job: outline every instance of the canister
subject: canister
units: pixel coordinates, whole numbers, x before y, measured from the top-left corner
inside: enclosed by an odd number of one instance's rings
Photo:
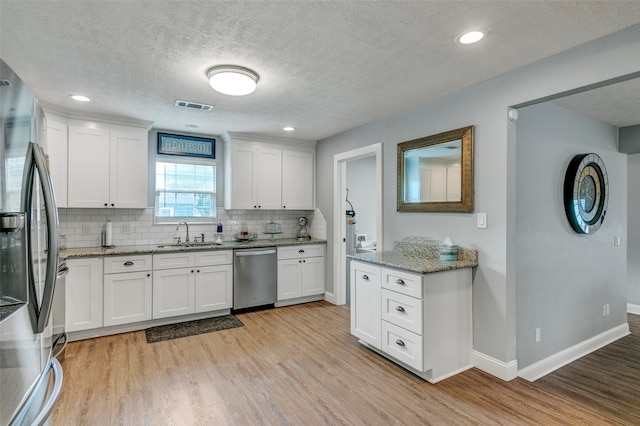
[[[458,258],[458,246],[452,245],[454,246],[448,246],[440,245],[439,250],[440,256],[440,260],[443,261],[456,261]]]

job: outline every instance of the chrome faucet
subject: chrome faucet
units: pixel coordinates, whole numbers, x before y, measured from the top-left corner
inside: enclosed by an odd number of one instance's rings
[[[186,243],[190,242],[189,235],[189,227],[186,221],[182,221],[177,224],[176,231],[179,230],[181,224],[184,224],[186,228],[186,239],[185,241]]]

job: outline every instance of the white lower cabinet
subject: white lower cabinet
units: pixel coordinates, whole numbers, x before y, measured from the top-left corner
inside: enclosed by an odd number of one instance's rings
[[[151,300],[152,284],[151,271],[139,272],[109,274],[104,276],[104,326],[112,326],[150,320],[152,318],[151,309]]]
[[[196,271],[195,294],[195,312],[198,313],[231,308],[233,299],[233,266],[230,264],[218,266],[209,266],[197,267]]]
[[[467,268],[424,274],[411,273],[364,262],[353,260],[351,264],[351,333],[368,346],[398,363],[423,378],[433,383],[444,379],[471,367],[472,343],[472,315],[471,268]]]
[[[351,321],[351,333],[367,344],[377,349],[381,348],[381,318],[380,299],[381,295],[380,280],[380,268],[370,264],[352,261],[350,273],[351,293],[351,305],[350,309]]]
[[[80,258],[66,260],[69,271],[65,283],[65,328],[67,332],[72,332],[103,327],[103,263],[101,258]]]
[[[159,254],[153,256],[153,319],[162,318],[227,309],[232,307],[233,287],[233,250],[218,250],[216,251],[181,253]]]
[[[151,255],[142,255],[140,256],[117,256],[104,258],[104,326],[113,326],[150,320],[152,318],[151,309],[152,278],[151,273]]]
[[[153,271],[153,319],[190,314],[195,313],[195,266],[186,268],[159,270]]]
[[[277,300],[279,301],[323,294],[325,290],[325,245],[302,245],[290,246],[278,248],[278,281]]]

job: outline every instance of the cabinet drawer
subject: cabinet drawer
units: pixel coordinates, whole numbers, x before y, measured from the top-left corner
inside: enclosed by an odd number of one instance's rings
[[[199,266],[211,266],[229,264],[233,264],[233,250],[216,250],[214,251],[209,251],[199,252],[195,253],[196,257],[195,263]]]
[[[411,367],[416,369],[422,372],[426,369],[424,364],[423,355],[423,337],[390,323],[382,320],[382,350],[386,353]]]
[[[308,244],[304,245],[281,247],[278,248],[278,260],[312,257],[325,256],[325,246],[322,244]]]
[[[382,287],[387,289],[414,297],[422,299],[422,276],[392,269],[382,268]]]
[[[153,255],[153,269],[156,270],[189,267],[195,266],[195,253],[180,252],[182,253],[178,253],[158,254]]]
[[[423,317],[422,300],[382,288],[382,319],[388,322],[401,327],[419,335],[423,335]]]
[[[151,270],[152,268],[152,255],[141,255],[139,256],[108,256],[104,258],[104,274],[130,272],[135,272]]]

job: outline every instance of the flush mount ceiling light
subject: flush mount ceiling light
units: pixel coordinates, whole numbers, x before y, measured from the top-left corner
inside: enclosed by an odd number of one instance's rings
[[[76,95],[72,94],[68,96],[75,101],[84,102],[88,102],[91,100],[87,97],[82,95]]]
[[[287,126],[282,129],[285,131],[290,132],[295,130],[295,128],[291,126]]]
[[[455,39],[458,44],[466,45],[475,43],[481,40],[485,37],[485,33],[477,30],[472,30],[474,31],[469,31],[464,33],[460,35]]]
[[[259,77],[254,71],[243,67],[227,65],[223,65],[210,68],[206,73],[212,88],[220,93],[233,96],[240,96],[247,95],[253,92],[256,88]]]

